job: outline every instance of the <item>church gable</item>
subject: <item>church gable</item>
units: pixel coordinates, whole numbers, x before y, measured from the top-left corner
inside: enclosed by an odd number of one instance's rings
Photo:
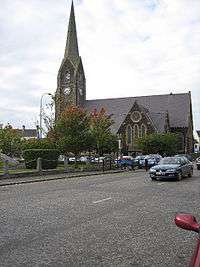
[[[66,78],[68,80],[70,75],[70,79],[71,81],[74,77],[75,72],[75,68],[72,63],[68,58],[67,58],[63,59],[63,60],[58,73],[58,79],[57,77],[58,81],[57,80],[58,84],[58,88],[61,88],[62,87],[62,83],[65,82]]]
[[[149,111],[145,108],[140,105],[135,101],[132,107],[128,113],[125,119],[122,123],[118,131],[118,134],[122,140],[123,146],[127,148],[130,152],[131,151],[137,150],[137,139],[143,137],[151,133],[157,132],[157,131],[154,124],[149,115]]]
[[[73,65],[69,59],[65,58],[62,63],[59,71],[57,81],[58,85],[56,93],[56,117],[57,119],[67,106],[74,105],[76,105],[75,83],[75,69]]]
[[[151,119],[148,114],[149,111],[140,105],[135,101],[132,107],[128,113],[125,119],[122,123],[118,131],[118,133],[122,132],[127,125],[129,125],[133,128],[138,128],[139,134],[139,138],[141,135],[141,129],[142,127],[146,129],[146,133],[151,132],[155,132],[156,130],[152,120]]]

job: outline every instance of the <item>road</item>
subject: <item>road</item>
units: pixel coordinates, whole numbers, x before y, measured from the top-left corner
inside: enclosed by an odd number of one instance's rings
[[[176,212],[188,212],[194,214],[200,222],[200,203],[199,199],[200,187],[200,172],[195,171],[193,178],[184,179],[180,182],[167,181],[163,182],[152,182],[146,173],[141,171],[113,174],[38,183],[0,187],[0,266],[10,266],[14,267],[23,266],[51,266],[55,267],[66,266],[107,266],[162,267],[187,266],[195,245],[197,234],[179,229],[174,225],[173,220]]]

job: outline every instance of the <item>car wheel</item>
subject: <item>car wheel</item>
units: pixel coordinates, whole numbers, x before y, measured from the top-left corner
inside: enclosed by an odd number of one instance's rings
[[[156,178],[155,177],[151,177],[152,182],[153,181],[156,181]]]
[[[181,181],[182,177],[182,172],[179,172],[177,178],[178,181]]]
[[[190,170],[189,175],[188,173],[188,177],[192,177],[193,175],[193,170]]]

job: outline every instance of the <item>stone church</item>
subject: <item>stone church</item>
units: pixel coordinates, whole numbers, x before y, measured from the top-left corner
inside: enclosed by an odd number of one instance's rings
[[[82,60],[79,54],[78,43],[75,18],[73,0],[72,2],[71,11],[69,21],[67,39],[64,56],[58,73],[57,82],[55,115],[57,120],[64,109],[71,105],[82,107],[90,112],[104,108],[108,114],[112,115],[114,122],[111,129],[113,133],[117,134],[121,141],[122,149],[126,149],[130,153],[138,152],[136,141],[138,138],[153,133],[162,133],[169,132],[178,133],[180,137],[179,153],[189,153],[193,151],[193,125],[191,92],[176,94],[155,95],[136,97],[118,98],[91,100],[86,100],[86,80]]]

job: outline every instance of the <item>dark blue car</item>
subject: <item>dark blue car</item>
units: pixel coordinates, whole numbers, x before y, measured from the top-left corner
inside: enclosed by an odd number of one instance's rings
[[[130,169],[134,170],[135,164],[134,158],[130,156],[125,156],[121,157],[121,158],[117,160],[118,165],[123,169]]]
[[[165,157],[156,165],[151,168],[150,169],[149,173],[152,180],[169,179],[171,178],[176,179],[179,181],[184,177],[191,177],[193,174],[193,165],[187,158],[183,157]]]

